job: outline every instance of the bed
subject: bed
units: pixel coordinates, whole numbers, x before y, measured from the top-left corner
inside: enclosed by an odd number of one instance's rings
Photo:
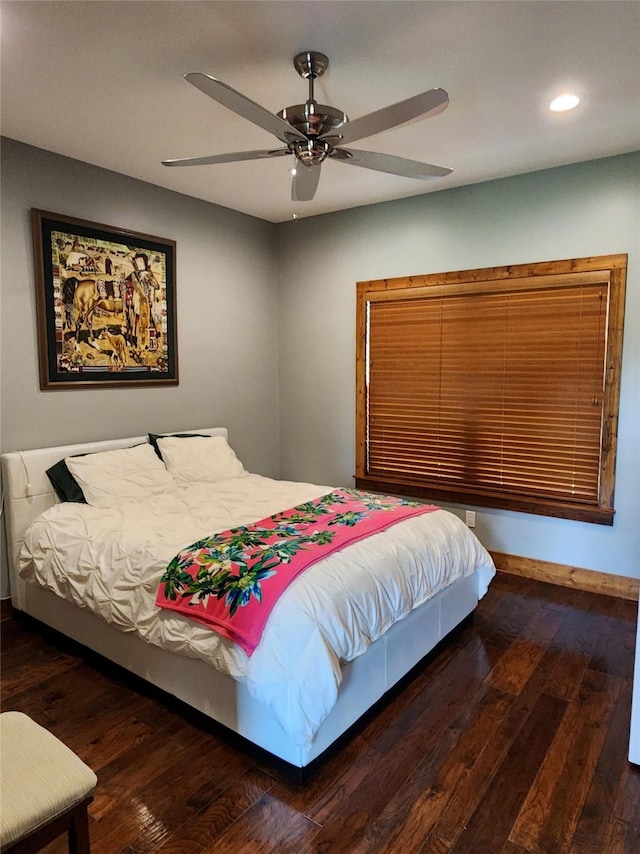
[[[215,484],[181,484],[176,492],[113,508],[61,504],[45,471],[61,460],[145,445],[149,437],[141,436],[3,454],[2,465],[12,604],[16,608],[82,644],[170,694],[278,759],[290,770],[310,770],[345,733],[474,610],[496,572],[489,554],[457,516],[440,509],[396,524],[315,563],[291,583],[273,609],[255,652],[249,656],[231,641],[184,616],[155,608],[153,597],[164,563],[194,540],[226,527],[248,523],[328,493],[331,487],[276,481],[243,471]],[[122,546],[109,546],[108,563],[89,569],[86,559],[104,526],[117,527]],[[226,445],[226,428],[197,428],[187,434],[216,438]],[[359,603],[349,585],[364,589],[370,584],[375,605]],[[139,599],[140,609],[131,616],[127,602]],[[129,591],[119,602],[113,593],[115,587]],[[392,569],[400,581],[387,581],[386,573]],[[150,530],[161,544],[150,547]],[[73,540],[81,540],[81,551],[72,551]],[[384,581],[368,580],[384,570]],[[429,580],[423,579],[422,563],[428,567]]]

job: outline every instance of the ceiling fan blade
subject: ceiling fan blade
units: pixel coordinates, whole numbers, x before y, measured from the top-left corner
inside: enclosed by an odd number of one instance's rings
[[[443,177],[454,171],[447,167],[441,167],[387,154],[349,149],[336,149],[332,156],[337,162],[410,178],[423,179],[429,179]]]
[[[162,161],[162,165],[169,166],[185,166],[208,165],[253,160],[281,156],[291,154],[288,149],[279,149],[275,150],[260,150],[212,155],[207,156],[170,159]]]
[[[315,195],[319,181],[321,168],[320,164],[311,166],[306,166],[302,164],[298,163],[292,180],[291,197],[293,201],[309,201],[313,199]]]
[[[347,144],[373,135],[394,128],[435,115],[443,111],[449,103],[449,96],[443,89],[435,88],[356,119],[330,131],[326,136],[341,136],[340,144]]]
[[[199,72],[185,74],[185,79],[209,97],[221,104],[242,117],[261,127],[274,135],[286,144],[292,140],[306,140],[305,136],[286,121],[214,77]]]

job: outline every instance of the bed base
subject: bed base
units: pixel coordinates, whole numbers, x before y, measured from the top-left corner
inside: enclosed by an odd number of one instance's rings
[[[130,446],[147,438],[134,438],[6,454],[2,457],[12,602],[14,607],[112,661],[202,713],[295,769],[309,769],[367,712],[474,610],[479,600],[477,572],[456,582],[413,611],[372,644],[366,653],[343,666],[343,680],[336,705],[322,725],[311,745],[304,747],[291,741],[269,710],[253,698],[244,684],[212,668],[202,661],[171,653],[149,644],[133,634],[115,629],[87,610],[80,609],[38,585],[24,582],[17,574],[17,558],[26,529],[32,520],[56,500],[44,470],[60,459],[73,454]],[[188,431],[215,435],[227,435],[223,427]]]

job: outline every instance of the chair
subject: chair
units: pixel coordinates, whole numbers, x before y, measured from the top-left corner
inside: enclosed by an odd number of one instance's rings
[[[58,739],[23,713],[8,710],[0,715],[0,854],[32,854],[63,833],[68,833],[69,854],[90,854],[88,807],[92,800],[97,778],[93,771]]]

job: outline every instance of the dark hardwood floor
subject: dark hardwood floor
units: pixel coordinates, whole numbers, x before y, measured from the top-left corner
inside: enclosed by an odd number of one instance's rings
[[[179,706],[28,620],[12,619],[2,622],[2,708],[24,711],[64,741],[97,772],[99,782],[90,811],[93,854],[179,854],[281,852],[288,854],[390,852],[477,854],[620,854],[640,853],[640,769],[627,763],[627,752],[637,609],[633,603],[499,574],[474,619],[444,650],[304,786],[290,783],[270,767],[217,737],[200,717],[186,714]],[[67,851],[61,839],[44,850],[49,854]]]

